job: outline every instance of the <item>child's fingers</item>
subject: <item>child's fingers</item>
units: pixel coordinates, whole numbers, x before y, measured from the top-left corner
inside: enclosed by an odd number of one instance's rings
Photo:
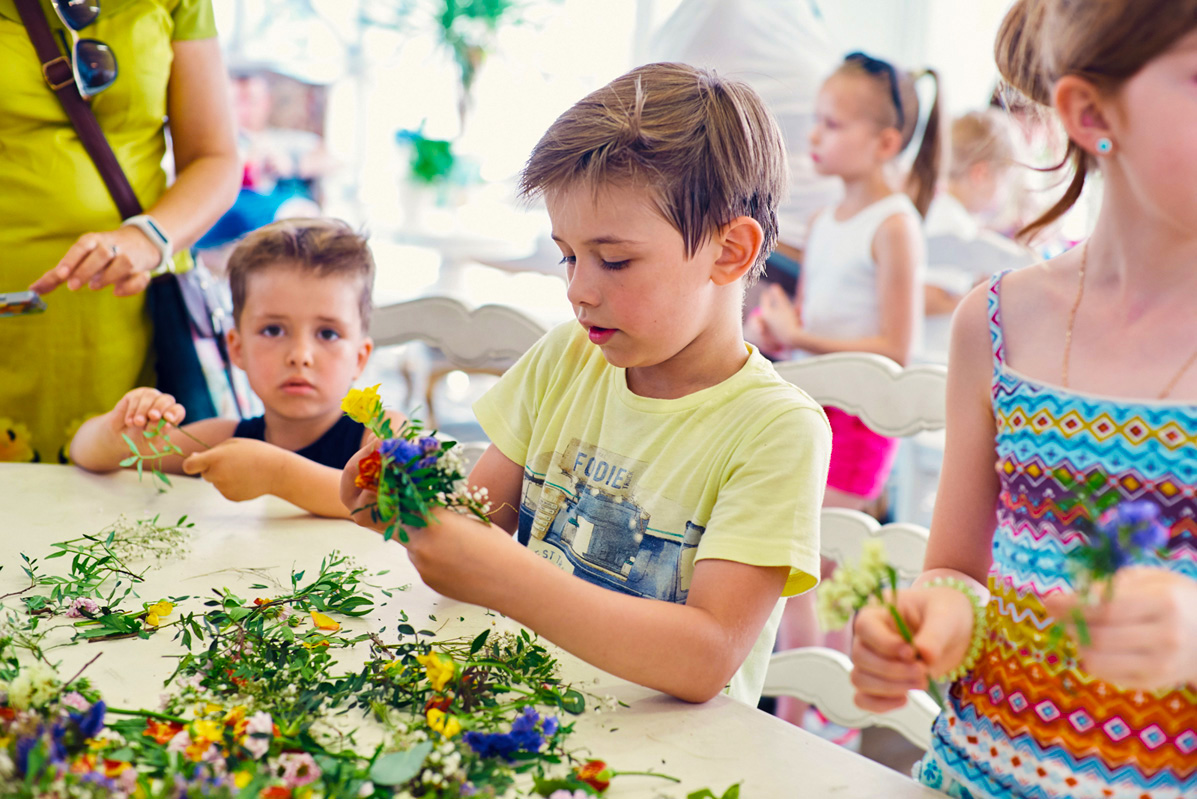
[[[914,648],[902,638],[898,632],[890,615],[884,608],[870,606],[859,610],[854,623],[854,649],[858,645],[869,650],[881,659],[901,662],[912,663],[917,659]]]
[[[160,399],[165,396],[173,403],[173,396],[160,394],[157,390],[147,389],[137,397],[135,406],[131,409],[134,425],[141,427],[155,422],[162,417],[162,412],[157,406]]]
[[[853,645],[852,658],[855,670],[894,682],[907,684],[913,688],[922,687],[926,681],[926,667],[921,663],[881,656],[865,645]]]
[[[174,396],[167,394],[160,394],[156,399],[151,409],[151,415],[155,418],[164,418],[169,422],[173,424],[177,424],[182,421],[185,414],[185,410],[182,405],[175,401]]]
[[[1101,624],[1089,626],[1088,630],[1090,642],[1088,646],[1082,647],[1082,652],[1110,652],[1117,651],[1142,654],[1160,651],[1176,633],[1165,624],[1138,624],[1116,625]]]
[[[205,472],[209,465],[209,455],[210,451],[206,452],[198,452],[191,455],[182,461],[182,468],[184,472],[189,475],[201,475]]]
[[[1171,664],[1165,663],[1154,657],[1146,657],[1142,654],[1117,651],[1104,651],[1082,650],[1080,659],[1084,670],[1105,681],[1112,682],[1126,688],[1137,689],[1153,689],[1157,687],[1153,676],[1168,669]]]
[[[896,681],[885,676],[874,674],[857,668],[852,671],[851,682],[858,692],[874,697],[892,699],[904,697],[909,690],[921,689],[925,688],[927,684],[925,679],[920,681]]]
[[[900,697],[879,697],[858,691],[854,697],[855,704],[862,709],[874,713],[883,713],[898,709],[906,705],[907,699],[905,693]]]

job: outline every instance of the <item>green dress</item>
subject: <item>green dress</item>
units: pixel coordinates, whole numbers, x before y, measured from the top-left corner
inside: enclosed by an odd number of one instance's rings
[[[151,328],[144,295],[116,299],[111,289],[70,291],[64,285],[47,295],[45,313],[0,319],[0,461],[65,461],[65,448],[81,420],[111,409],[123,394],[135,386],[152,384]],[[12,0],[0,0],[0,74],[4,74],[0,113],[0,292],[21,291],[57,263],[80,234],[116,228],[122,219],[60,103],[42,77],[40,64]],[[99,19],[79,35],[108,43],[116,55],[119,71],[115,84],[91,100],[92,108],[143,206],[149,209],[166,190],[164,123],[174,41],[213,38],[216,34],[210,0],[103,0]],[[40,0],[54,32],[63,29],[48,0]],[[178,268],[190,266],[189,254],[175,256]]]

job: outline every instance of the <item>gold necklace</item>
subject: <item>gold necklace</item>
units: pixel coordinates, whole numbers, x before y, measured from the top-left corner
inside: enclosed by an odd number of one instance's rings
[[[1087,263],[1088,239],[1082,247],[1082,257],[1078,278],[1078,287],[1076,296],[1070,311],[1065,338],[1062,365],[1061,382],[1066,389],[1069,385],[1069,370],[1070,356],[1075,320],[1084,292],[1084,285]],[[1165,399],[1176,385],[1180,379],[1197,360],[1197,350],[1194,350],[1168,382],[1156,399]]]

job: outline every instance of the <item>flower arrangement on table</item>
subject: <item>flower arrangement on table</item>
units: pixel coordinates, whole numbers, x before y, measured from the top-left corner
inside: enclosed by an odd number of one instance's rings
[[[378,385],[365,389],[351,389],[340,407],[352,419],[366,426],[381,441],[375,451],[360,460],[356,486],[375,492],[378,499],[368,506],[373,520],[387,524],[383,539],[388,540],[397,535],[402,543],[408,540],[405,526],[420,528],[427,526],[429,513],[435,508],[442,507],[471,515],[488,523],[489,506],[486,488],[470,491],[454,441],[441,441],[433,435],[423,435],[423,425],[417,420],[409,420],[395,434],[377,391]]]
[[[577,757],[567,748],[574,717],[585,710],[587,698],[561,680],[557,659],[528,631],[500,634],[489,629],[472,638],[440,640],[432,630],[419,630],[401,610],[394,631],[350,633],[333,616],[354,618],[375,610],[374,588],[391,598],[395,592],[369,582],[376,577],[335,552],[324,559],[314,577],[295,570],[284,588],[251,585],[250,590],[270,593],[250,598],[222,588],[205,595],[203,610],[190,611],[176,603],[139,601],[124,615],[143,615],[138,624],[158,621],[157,631],[171,625],[182,650],[160,705],[152,710],[112,707],[84,673],[94,659],[66,680],[49,658],[54,620],[65,618],[64,629],[122,612],[106,606],[113,582],[129,579],[121,572],[72,571],[69,576],[47,575],[27,558],[31,587],[2,598],[20,595],[24,616],[7,605],[0,617],[0,795],[28,799],[55,797],[150,799],[209,797],[216,799],[372,799],[528,796],[574,799],[599,795],[621,774],[601,761]],[[121,525],[97,539],[100,553],[123,550],[117,530],[148,535],[139,525]],[[350,714],[373,720],[382,740],[367,741]],[[690,794],[697,799],[716,797],[706,789]],[[733,785],[722,799],[735,799],[739,790]],[[31,595],[36,590],[48,590],[59,597]]]

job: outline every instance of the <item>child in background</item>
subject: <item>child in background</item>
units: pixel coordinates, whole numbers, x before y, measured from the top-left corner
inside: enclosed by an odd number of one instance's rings
[[[756,705],[785,597],[817,584],[819,511],[830,448],[830,431],[820,408],[741,338],[741,309],[745,284],[759,275],[777,234],[776,211],[787,173],[780,131],[757,95],[744,85],[683,64],[652,64],[635,69],[582,100],[556,120],[531,154],[520,184],[525,197],[543,196],[567,270],[568,294],[578,321],[554,329],[532,348],[473,408],[492,443],[469,476],[471,484],[489,489],[494,527],[446,510],[436,511],[430,528],[409,530],[408,555],[426,583],[441,594],[500,611],[570,652],[612,674],[696,703],[722,692]],[[345,506],[359,509],[375,498],[355,488],[358,460],[374,449],[368,446],[346,468],[342,484]],[[362,511],[357,522],[380,530]]]
[[[1010,193],[1016,156],[1013,124],[1004,113],[994,110],[970,112],[954,120],[951,127],[951,151],[947,183],[935,197],[926,216],[924,230],[927,241],[927,262],[925,296],[925,321],[921,359],[946,364],[950,316],[965,294],[980,282],[999,272],[1028,265],[1034,258],[1032,252],[987,227],[1004,206]]]
[[[903,192],[894,186],[895,159],[913,143],[920,115],[914,75],[896,70],[886,62],[855,52],[826,80],[816,100],[816,124],[809,140],[817,171],[843,180],[845,197],[838,206],[819,212],[811,225],[797,305],[775,286],[763,293],[759,314],[749,319],[749,339],[759,332],[762,347],[800,350],[810,354],[851,351],[876,352],[904,365],[912,355],[922,319],[922,278],[924,252],[921,215],[927,211],[938,180],[941,136],[938,92],[927,116],[924,133]],[[833,447],[825,505],[862,510],[881,493],[896,455],[897,441],[870,431],[860,419],[835,408],[825,408],[833,431]],[[779,636],[778,647],[786,649],[824,643],[816,624],[812,597],[791,602]],[[778,715],[801,724],[806,705],[783,697],[777,703]]]
[[[375,264],[365,239],[340,221],[298,218],[276,223],[252,232],[236,248],[228,261],[236,327],[227,338],[232,361],[243,370],[265,409],[263,417],[242,421],[213,418],[183,426],[189,437],[174,430],[170,440],[184,452],[160,461],[163,472],[201,475],[228,498],[238,502],[273,493],[318,516],[349,517],[339,498],[340,469],[367,439],[364,426],[343,416],[339,404],[367,363],[373,344],[367,335]],[[113,471],[131,453],[121,434],[143,442],[142,431],[165,419],[171,426],[182,423],[186,409],[154,388],[138,388],[126,394],[112,411],[86,421],[73,440],[70,453],[75,464],[92,471]]]
[[[1070,208],[1093,169],[1102,171],[1104,194],[1096,228],[1088,241],[1045,263],[994,278],[967,296],[955,313],[948,378],[947,447],[923,575],[897,598],[897,608],[914,633],[914,647],[904,643],[886,610],[866,607],[856,618],[853,677],[859,706],[880,712],[904,705],[907,689],[925,687],[928,676],[953,680],[948,703],[934,726],[932,746],[917,771],[921,781],[956,797],[1039,799],[1176,799],[1197,796],[1197,572],[1193,532],[1197,493],[1193,448],[1197,427],[1197,315],[1197,193],[1197,0],[1020,0],[1007,13],[995,49],[1003,77],[1032,100],[1055,107],[1069,136],[1068,153],[1076,174],[1061,200],[1029,228],[1037,231]],[[1095,485],[1101,507],[1128,500],[1155,505],[1169,541],[1143,564],[1118,570],[1109,589],[1095,584],[1091,597],[1078,597],[1067,554],[1080,545],[1074,513],[1089,512],[1069,501],[1077,483]],[[1077,611],[1089,628],[1087,644],[1055,643],[1048,632],[1056,622],[1071,625]],[[986,611],[976,620],[974,602]]]

